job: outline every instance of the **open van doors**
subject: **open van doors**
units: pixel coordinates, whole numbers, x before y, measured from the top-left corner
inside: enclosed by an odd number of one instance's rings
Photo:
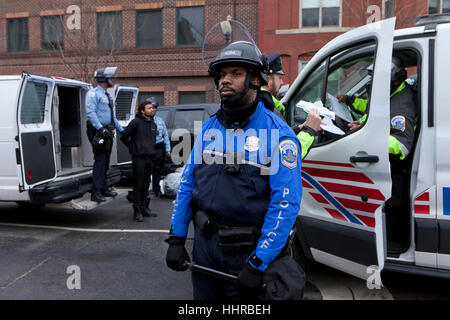
[[[355,95],[369,88],[370,98],[364,97],[368,103],[368,115],[364,125],[357,130],[349,131],[346,121],[342,127],[346,131],[339,135],[332,135],[327,141],[320,141],[313,146],[303,162],[302,168],[303,195],[299,217],[299,232],[302,245],[308,248],[314,260],[361,278],[366,279],[375,272],[383,270],[386,254],[384,209],[384,203],[391,195],[391,182],[388,150],[390,111],[390,76],[395,18],[356,28],[334,39],[319,51],[302,71],[283,101],[287,103],[293,119],[293,110],[298,110],[297,103],[302,100],[312,102],[322,101],[325,106],[329,105],[328,94],[335,95],[340,94]],[[373,79],[365,70],[374,63]]]
[[[134,117],[136,105],[139,89],[136,87],[120,86],[115,87],[115,111],[116,117],[121,126],[125,128]],[[125,145],[118,139],[114,139],[117,146],[117,164],[119,165],[131,162],[131,156],[128,151]]]
[[[20,159],[17,159],[20,163],[22,175],[22,182],[21,189],[26,190],[30,189],[35,185],[44,183],[52,180],[56,177],[57,173],[54,148],[54,138],[52,128],[51,110],[55,85],[55,80],[49,77],[24,72],[22,75],[22,83],[19,95],[17,112],[18,136]]]

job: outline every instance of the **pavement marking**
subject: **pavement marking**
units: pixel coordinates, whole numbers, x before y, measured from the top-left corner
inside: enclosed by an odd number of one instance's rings
[[[0,223],[0,226],[16,227],[33,228],[49,229],[56,230],[72,231],[81,232],[86,232],[109,233],[165,233],[169,234],[169,230],[147,229],[100,229],[80,228],[64,227],[60,226],[38,225],[18,224],[14,223]]]
[[[37,265],[33,267],[29,270],[13,280],[6,285],[2,286],[0,286],[0,289],[5,289],[9,287],[21,279],[25,277],[35,270],[41,266],[49,260],[50,260],[50,257],[48,257]]]

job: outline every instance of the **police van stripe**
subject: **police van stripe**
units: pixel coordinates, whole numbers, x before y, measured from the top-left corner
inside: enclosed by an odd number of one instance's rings
[[[333,205],[351,222],[356,224],[363,225],[360,221],[347,210],[331,195],[317,182],[308,174],[307,173],[302,171],[302,177],[309,183],[317,189],[329,202]]]
[[[448,187],[444,187],[443,190],[443,214],[446,215],[450,215],[450,188]]]

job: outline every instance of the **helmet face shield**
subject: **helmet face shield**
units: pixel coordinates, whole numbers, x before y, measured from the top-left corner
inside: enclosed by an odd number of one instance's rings
[[[108,79],[110,79],[114,78],[117,71],[118,67],[109,67],[105,68],[101,68],[96,70],[94,74],[94,79],[98,82],[107,82]]]
[[[249,73],[259,76],[261,79],[261,85],[266,85],[268,78],[268,66],[267,57],[261,54],[258,48],[249,42],[243,41],[239,41],[231,44],[224,48],[219,54],[216,59],[209,64],[209,74],[214,77],[217,86],[218,84],[219,75],[221,69],[226,66],[237,65],[247,69]]]
[[[224,66],[238,65],[245,68],[251,73],[260,77],[263,86],[267,84],[268,66],[267,58],[260,52],[248,30],[243,24],[237,21],[233,20],[229,17],[224,21],[218,23],[210,29],[205,38],[202,49],[202,58],[203,62],[208,69],[209,74],[214,77],[216,85],[218,85],[220,71]]]
[[[110,78],[114,78],[117,70],[119,68],[117,67],[107,67],[106,69],[105,67],[104,74],[105,78],[109,79]]]

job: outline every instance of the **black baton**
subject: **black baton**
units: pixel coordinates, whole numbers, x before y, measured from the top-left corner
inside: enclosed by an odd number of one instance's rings
[[[192,271],[200,272],[208,275],[232,282],[237,282],[238,278],[237,276],[230,274],[226,273],[213,269],[203,266],[195,264],[195,262],[191,262],[185,261],[185,266],[186,266]]]

